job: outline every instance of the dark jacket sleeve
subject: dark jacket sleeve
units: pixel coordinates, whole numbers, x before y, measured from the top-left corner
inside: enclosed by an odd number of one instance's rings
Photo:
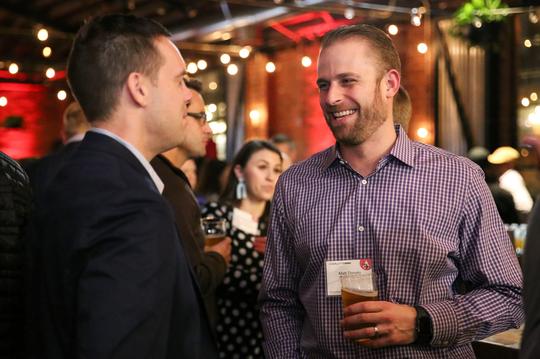
[[[194,266],[196,276],[203,296],[214,293],[217,288],[223,281],[227,269],[225,260],[218,252],[208,252],[203,254],[200,263]]]

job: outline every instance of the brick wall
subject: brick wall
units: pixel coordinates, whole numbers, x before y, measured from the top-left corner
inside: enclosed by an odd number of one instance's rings
[[[42,156],[50,151],[55,141],[60,138],[61,121],[63,110],[70,100],[60,101],[56,98],[57,88],[40,85],[12,83],[0,83],[0,97],[5,96],[9,102],[6,107],[0,107],[0,151],[1,151],[16,159]],[[22,128],[4,128],[5,120],[11,116],[22,117]]]

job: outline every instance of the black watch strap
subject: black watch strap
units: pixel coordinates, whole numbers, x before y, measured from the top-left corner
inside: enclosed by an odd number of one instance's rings
[[[432,339],[433,335],[432,323],[431,318],[428,312],[424,308],[420,306],[416,306],[415,309],[417,313],[416,322],[416,339],[414,343],[420,345],[429,345]]]

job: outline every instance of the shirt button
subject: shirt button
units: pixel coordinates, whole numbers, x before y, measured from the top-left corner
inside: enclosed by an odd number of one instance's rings
[[[366,183],[367,185],[367,179],[366,181],[365,179],[360,182],[365,185]]]
[[[362,232],[366,229],[362,226],[359,226],[358,229],[359,232]]]

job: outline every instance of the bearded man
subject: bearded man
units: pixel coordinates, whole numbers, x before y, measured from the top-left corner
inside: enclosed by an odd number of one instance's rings
[[[521,270],[480,168],[467,159],[428,145],[411,141],[399,124],[393,125],[393,99],[400,87],[400,60],[392,41],[383,31],[368,25],[354,25],[330,31],[323,39],[318,64],[318,84],[321,107],[328,125],[336,139],[336,144],[288,170],[279,179],[274,197],[266,251],[260,300],[266,358],[475,358],[471,342],[521,324],[523,320],[521,301]],[[378,291],[376,299],[342,306],[340,277],[350,273],[363,277],[363,288],[368,291],[374,277]]]

